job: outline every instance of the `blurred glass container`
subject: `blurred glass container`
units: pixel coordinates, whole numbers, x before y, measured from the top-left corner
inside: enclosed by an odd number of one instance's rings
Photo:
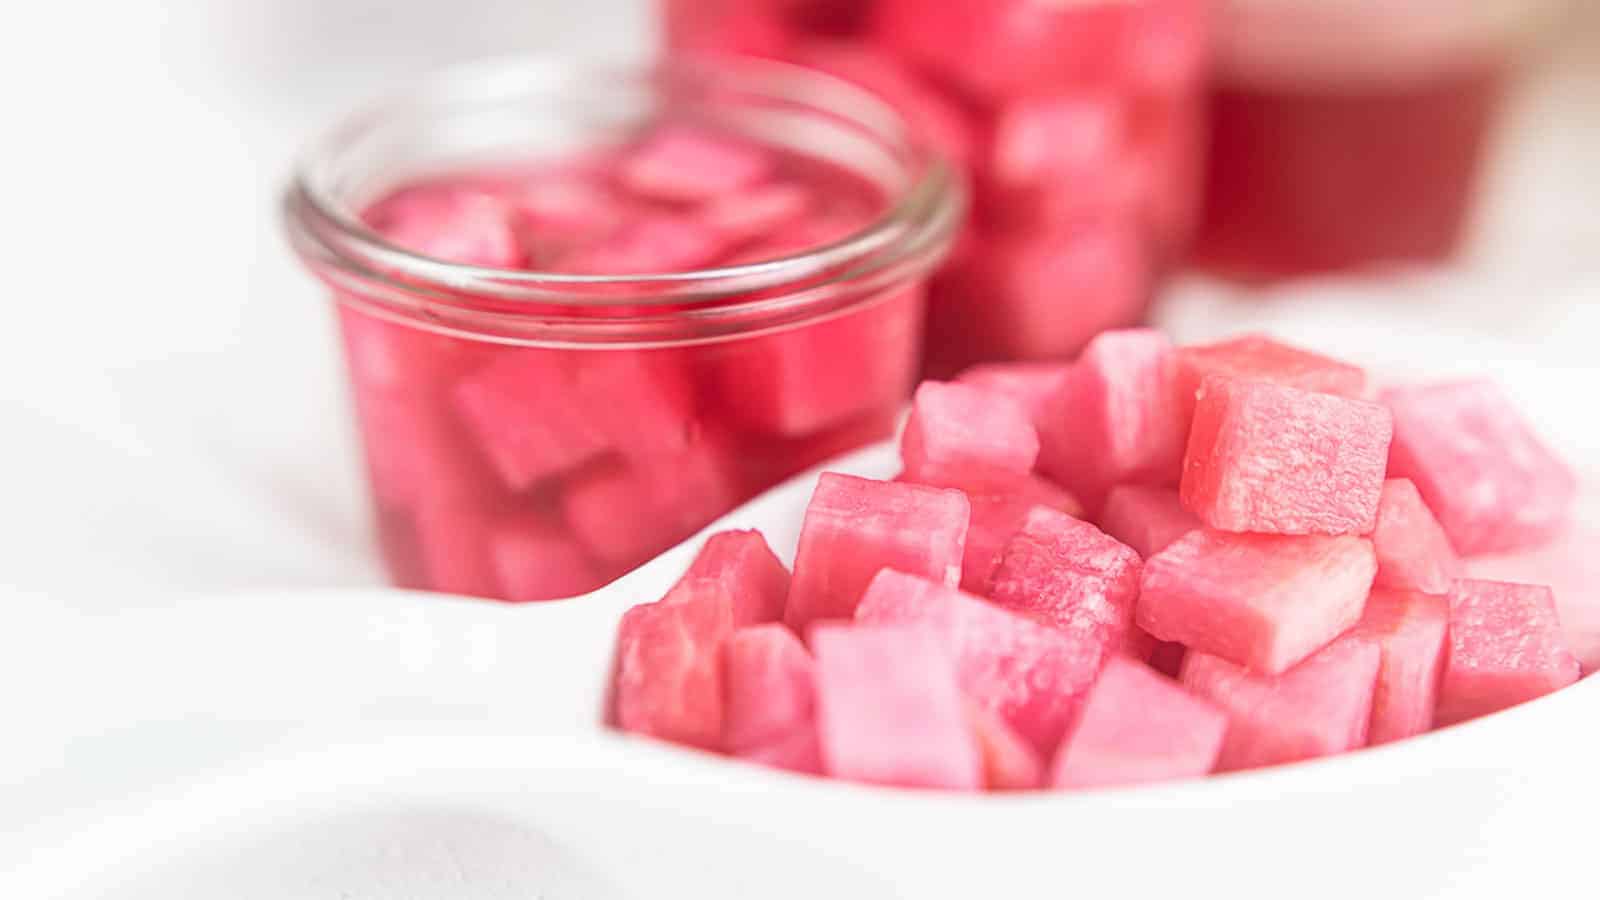
[[[1457,250],[1470,217],[1501,95],[1520,57],[1564,7],[1564,0],[1223,0],[1219,8],[1207,194],[1195,253],[1202,265],[1226,276],[1253,282],[1346,270],[1371,264],[1443,261]]]
[[[926,369],[940,376],[981,360],[1070,358],[1098,331],[1140,322],[1156,284],[1187,247],[1198,209],[1211,0],[661,0],[668,46],[675,51],[753,54],[790,60],[855,81],[889,100],[964,163],[972,183],[973,215],[949,262],[931,284]]]

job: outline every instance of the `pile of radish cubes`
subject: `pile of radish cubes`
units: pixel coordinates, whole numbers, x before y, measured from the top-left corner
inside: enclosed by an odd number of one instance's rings
[[[1140,783],[1285,763],[1400,739],[1536,698],[1576,681],[1580,665],[1564,645],[1550,589],[1462,578],[1461,557],[1540,545],[1564,528],[1577,482],[1489,381],[1391,388],[1371,402],[1362,369],[1257,335],[1181,349],[1153,330],[1102,333],[1072,365],[1004,364],[919,386],[901,439],[903,473],[892,482],[823,473],[806,510],[792,578],[756,531],[717,533],[665,598],[627,611],[619,629],[610,715],[619,728],[786,769],[878,784],[963,790],[1096,787]]]

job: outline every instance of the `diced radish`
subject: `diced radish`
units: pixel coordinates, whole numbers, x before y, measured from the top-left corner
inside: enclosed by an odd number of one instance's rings
[[[925,381],[917,388],[901,442],[901,455],[910,480],[926,483],[939,480],[942,473],[960,472],[971,483],[1002,484],[1026,476],[1032,469],[1039,450],[1039,440],[1025,409],[1004,396],[959,383]]]
[[[1203,526],[1199,519],[1182,505],[1177,491],[1171,488],[1134,485],[1119,485],[1109,492],[1100,517],[1100,527],[1108,534],[1132,548],[1144,559],[1155,555],[1189,532]]]
[[[1222,748],[1228,719],[1222,711],[1139,662],[1120,657],[1110,659],[1084,700],[1082,711],[1055,759],[1052,786],[1069,789],[1120,786],[1200,776],[1211,772]]]
[[[1460,575],[1460,562],[1442,528],[1422,499],[1414,484],[1406,479],[1392,479],[1384,482],[1373,539],[1379,565],[1375,585],[1385,588],[1439,594],[1447,593],[1454,579]]]
[[[701,211],[702,221],[729,241],[744,241],[790,224],[806,214],[813,201],[810,191],[800,185],[791,183],[774,183],[760,187],[735,193],[714,201]]]
[[[1051,628],[946,585],[887,569],[874,578],[856,611],[857,621],[871,625],[911,625],[931,629],[954,654],[961,690],[978,706],[1000,715],[1042,755],[1052,752],[1084,692],[1098,673],[1103,657],[1102,649],[1086,635]]]
[[[1552,539],[1567,525],[1577,480],[1564,462],[1543,445],[1511,401],[1490,381],[1466,381],[1389,390],[1383,398],[1395,415],[1395,440],[1389,459],[1391,476],[1410,479],[1446,532],[1455,550],[1465,556],[1512,550],[1537,545]]]
[[[705,542],[683,578],[716,580],[726,585],[735,603],[733,615],[736,628],[782,620],[791,575],[772,551],[761,533],[753,530],[732,530],[713,534]]]
[[[687,126],[672,126],[658,130],[619,167],[619,180],[629,190],[644,196],[671,201],[701,201],[743,189],[766,178],[773,166],[773,159],[758,147],[737,138]]]
[[[989,710],[969,704],[968,714],[983,762],[984,784],[990,790],[1025,790],[1040,787],[1043,775],[1043,764],[1035,750],[1001,717]]]
[[[1577,681],[1580,665],[1565,646],[1552,593],[1548,587],[1472,580],[1457,580],[1449,595],[1449,652],[1440,686],[1436,720],[1439,725],[1448,725],[1491,713],[1544,695]]]
[[[1191,648],[1270,675],[1282,673],[1334,639],[1359,619],[1377,568],[1370,541],[1354,537],[1243,535],[1200,530],[1190,533],[1145,562],[1137,623],[1159,640],[1178,641]]]
[[[1144,0],[1133,5],[1133,19],[1129,27],[1130,38],[1123,46],[1123,67],[1126,81],[1137,90],[1156,93],[1166,96],[1187,96],[1204,87],[1210,53],[1210,21],[1213,4],[1208,0]]]
[[[1408,591],[1374,590],[1367,602],[1362,618],[1351,634],[1378,646],[1382,654],[1373,702],[1369,742],[1376,745],[1420,734],[1432,728],[1441,672],[1445,661],[1449,608],[1446,598]]]
[[[452,263],[495,268],[517,268],[523,264],[525,256],[517,236],[514,209],[503,200],[467,187],[448,184],[426,184],[397,192],[369,211],[365,218],[387,241],[415,253]]]
[[[1269,383],[1212,377],[1201,387],[1184,465],[1181,493],[1184,504],[1212,528],[1227,531],[1285,534],[1369,534],[1375,526],[1393,426],[1388,410],[1376,404]]]
[[[492,527],[489,510],[480,502],[428,497],[412,508],[412,520],[429,589],[447,593],[490,598],[505,596],[496,572],[496,561],[492,553]]]
[[[1137,198],[1112,176],[1125,159],[1128,121],[1125,98],[1117,91],[1103,87],[1016,98],[1003,103],[995,116],[986,166],[981,170],[976,213],[986,224],[1015,229],[1070,225],[1085,219],[1103,216],[1131,216]]]
[[[1185,659],[1181,680],[1187,689],[1219,706],[1228,716],[1228,725],[1217,771],[1232,771],[1315,758],[1359,748],[1366,744],[1374,690],[1382,654],[1378,647],[1361,639],[1341,638],[1282,675],[1259,675],[1218,657],[1191,651]]]
[[[858,781],[899,786],[976,790],[982,786],[982,766],[956,683],[955,664],[948,651],[933,634],[919,628],[822,625],[811,633],[817,668],[817,720],[824,765],[829,775]]]
[[[923,576],[952,587],[959,583],[964,542],[971,506],[962,492],[906,483],[874,481],[835,473],[822,473],[807,509],[799,540],[786,615],[787,623],[799,632],[818,619],[850,619],[867,585],[885,567]]]
[[[977,365],[964,370],[955,379],[957,383],[967,384],[1009,397],[1022,405],[1027,411],[1031,421],[1038,421],[1040,413],[1047,408],[1049,401],[1060,387],[1068,368],[1067,364],[1052,362],[1021,362],[1017,363],[996,363]]]
[[[577,541],[561,526],[539,515],[526,513],[496,524],[492,534],[490,552],[502,597],[513,602],[538,601],[574,596],[594,589],[604,581],[603,575]]]
[[[815,740],[815,663],[797,636],[783,625],[774,623],[738,629],[725,641],[723,648],[723,676],[724,696],[723,745],[728,752],[738,755],[795,742],[796,738],[810,735]]]
[[[719,749],[723,727],[722,644],[732,629],[731,604],[722,588],[707,582],[695,582],[685,590],[704,588],[712,593],[705,597],[637,605],[624,614],[619,625],[612,695],[616,725],[624,730],[706,749]]]
[[[995,603],[1054,627],[1080,633],[1109,653],[1125,650],[1135,639],[1134,614],[1139,595],[1142,563],[1136,552],[1100,531],[1093,525],[1057,511],[1036,506],[1026,517],[1022,529],[1009,541],[991,578],[989,597]]]
[[[678,273],[706,267],[718,261],[732,246],[727,238],[707,225],[687,215],[654,214],[631,221],[597,240],[558,258],[552,267],[564,272],[595,275],[632,275]]]
[[[1565,644],[1579,660],[1586,674],[1600,670],[1600,555],[1593,551],[1600,543],[1600,528],[1591,520],[1569,530],[1554,543],[1532,550],[1474,559],[1468,565],[1469,576],[1476,579],[1522,583],[1548,583],[1554,594]]]
[[[459,414],[506,485],[514,490],[524,489],[537,481],[577,466],[611,448],[611,438],[592,415],[588,399],[572,389],[571,358],[563,354],[531,350],[503,354],[495,361],[456,384],[455,397]]]
[[[1123,483],[1176,484],[1184,451],[1184,435],[1173,395],[1174,355],[1170,342],[1158,332],[1146,329],[1107,332],[1095,338],[1071,369],[1040,423],[1040,470],[1064,486],[1094,511],[1100,509],[1110,488]]]
[[[710,442],[701,442],[674,457],[664,457],[647,464],[602,464],[570,476],[562,489],[562,505],[568,524],[590,552],[600,560],[631,567],[683,540],[743,498],[724,449]]]
[[[1082,516],[1082,507],[1070,494],[1044,479],[1030,476],[1014,483],[1000,493],[988,493],[987,489],[966,491],[971,509],[971,517],[965,543],[961,588],[971,593],[988,595],[991,579],[1007,543],[1021,530],[1031,510],[1040,507],[1059,511],[1070,516]]]
[[[1249,334],[1210,344],[1178,348],[1176,386],[1186,423],[1192,418],[1197,395],[1207,378],[1213,376],[1274,383],[1311,391],[1359,399],[1365,394],[1366,378],[1363,370],[1335,359],[1280,342],[1266,335]]]
[[[975,126],[960,105],[942,95],[931,85],[914,77],[892,56],[854,42],[821,40],[805,42],[795,49],[794,61],[851,82],[871,92],[894,108],[928,141],[952,160],[959,162],[971,160],[976,152]]]

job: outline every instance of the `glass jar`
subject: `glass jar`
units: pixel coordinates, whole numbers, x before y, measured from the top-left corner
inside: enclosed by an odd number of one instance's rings
[[[964,164],[973,189],[973,215],[947,265],[931,284],[927,354],[929,374],[943,375],[979,361],[1072,357],[1097,331],[1139,322],[1161,276],[1186,248],[1199,206],[1210,0],[662,0],[667,44],[676,51],[734,53],[787,59],[853,80],[892,102]]]
[[[1444,261],[1458,248],[1469,221],[1486,149],[1504,86],[1520,51],[1563,4],[1557,0],[1228,0],[1221,5],[1217,39],[1217,82],[1211,102],[1212,133],[1207,198],[1197,245],[1198,261],[1221,274],[1250,282],[1332,272],[1378,263]]]
[[[379,543],[393,580],[402,586],[514,600],[546,600],[590,591],[654,556],[768,485],[842,451],[889,435],[915,375],[923,326],[925,277],[947,250],[964,204],[954,171],[881,101],[841,81],[777,63],[682,61],[641,69],[603,70],[536,60],[504,60],[451,70],[349,118],[310,151],[284,197],[287,231],[304,264],[332,290],[369,474]],[[720,129],[755,144],[813,158],[857,175],[882,191],[883,207],[850,231],[693,270],[621,274],[489,267],[414,253],[369,226],[371,204],[432,173],[498,172],[531,159],[568,159],[677,122]]]

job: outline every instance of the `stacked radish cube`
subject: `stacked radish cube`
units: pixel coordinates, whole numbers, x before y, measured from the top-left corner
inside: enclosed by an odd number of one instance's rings
[[[1370,403],[1361,369],[1256,335],[1203,347],[1175,348],[1154,331],[1107,332],[1060,370],[983,368],[951,383],[926,382],[916,391],[901,443],[904,472],[892,482],[823,473],[807,510],[787,596],[776,602],[779,567],[756,534],[716,535],[668,598],[632,611],[620,629],[614,717],[620,727],[802,772],[890,785],[954,789],[1085,788],[1140,783],[1293,762],[1398,740],[1540,697],[1579,678],[1548,587],[1463,579],[1460,554],[1542,542],[1560,530],[1572,499],[1572,476],[1488,383],[1397,389]],[[688,602],[716,608],[669,613],[677,624],[658,656],[643,652],[660,627],[635,613]],[[766,561],[759,569],[735,570],[715,557],[733,539]],[[720,702],[727,718],[720,746],[704,721]]]

